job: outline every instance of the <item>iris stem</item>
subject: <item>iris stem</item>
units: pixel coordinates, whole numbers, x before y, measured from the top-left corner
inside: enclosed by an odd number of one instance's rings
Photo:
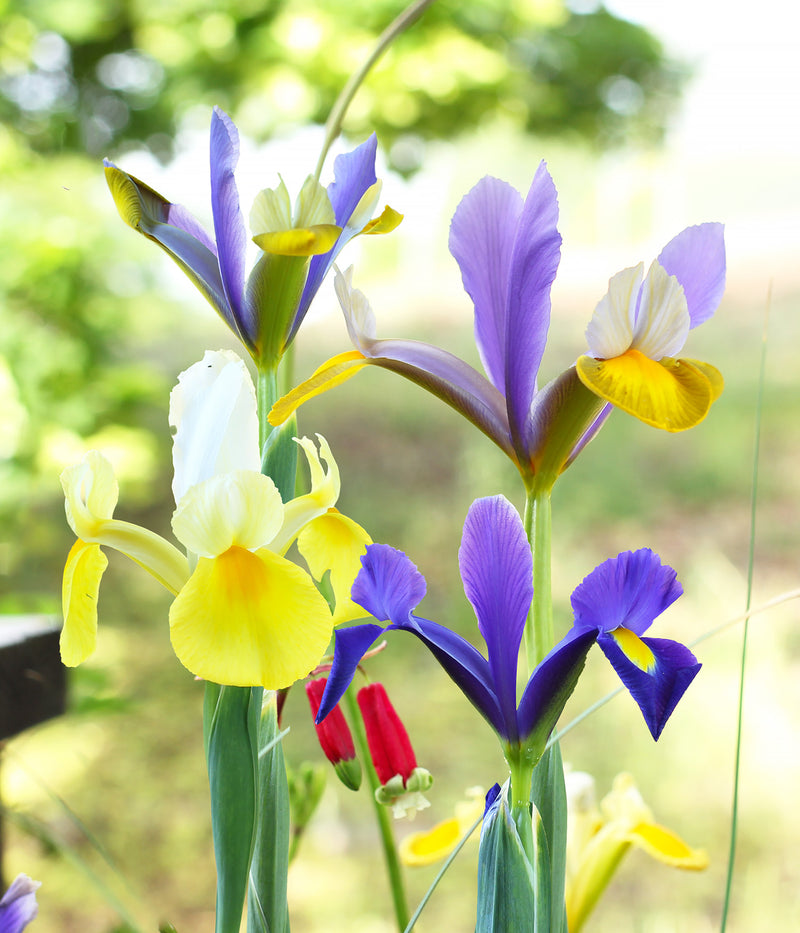
[[[400,13],[395,19],[382,33],[371,53],[362,65],[350,78],[333,105],[325,126],[325,138],[315,172],[315,178],[319,180],[326,157],[331,146],[341,131],[343,121],[347,111],[358,90],[373,67],[393,41],[414,23],[435,0],[416,0]]]
[[[525,531],[532,550],[533,566],[533,598],[524,636],[528,676],[551,649],[554,643],[554,633],[551,590],[551,506],[550,489],[540,489],[535,486],[527,491],[524,519]]]
[[[393,833],[388,809],[377,801],[375,793],[381,785],[371,759],[365,728],[357,701],[355,688],[351,683],[344,695],[344,700],[353,732],[357,751],[367,776],[384,854],[398,929],[402,933],[407,929],[410,918],[401,867]]]

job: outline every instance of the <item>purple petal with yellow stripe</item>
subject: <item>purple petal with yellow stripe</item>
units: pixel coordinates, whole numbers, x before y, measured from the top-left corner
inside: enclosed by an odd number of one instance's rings
[[[688,687],[699,671],[701,666],[692,652],[682,644],[668,639],[644,638],[631,652],[629,639],[617,639],[614,632],[598,636],[599,645],[640,708],[653,738],[658,739],[668,719]],[[645,668],[640,665],[645,658],[649,662]]]

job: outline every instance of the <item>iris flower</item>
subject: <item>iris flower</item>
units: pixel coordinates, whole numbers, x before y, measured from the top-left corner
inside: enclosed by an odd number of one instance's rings
[[[318,715],[320,720],[333,708],[354,675],[358,663],[371,644],[386,631],[401,630],[413,634],[426,645],[452,679],[498,735],[508,756],[523,750],[525,758],[535,764],[576,682],[590,646],[598,641],[640,706],[655,738],[700,666],[684,646],[658,639],[642,639],[638,636],[682,591],[673,571],[647,550],[622,555],[599,566],[572,595],[577,618],[569,634],[536,666],[517,703],[516,681],[519,647],[533,594],[531,551],[518,513],[503,496],[475,500],[466,517],[459,557],[462,580],[487,648],[487,657],[450,629],[415,614],[426,590],[425,580],[405,554],[385,545],[369,545],[351,593],[353,600],[386,626],[370,623],[337,630],[333,664]]]
[[[519,515],[504,496],[475,500],[467,515],[459,555],[461,577],[487,649],[486,657],[454,631],[415,614],[426,590],[424,577],[403,553],[385,545],[371,544],[361,561],[362,568],[353,585],[352,599],[386,626],[370,623],[337,630],[333,664],[317,718],[324,719],[348,686],[364,653],[385,631],[405,630],[421,640],[499,737],[508,754],[523,748],[526,758],[535,762],[544,750],[545,743],[577,681],[589,648],[598,640],[643,712],[655,738],[699,667],[688,649],[659,639],[641,640],[637,634],[681,594],[673,571],[648,550],[622,555],[598,567],[578,588],[573,598],[577,620],[568,635],[537,665],[517,703],[517,656],[533,594],[531,553]]]
[[[614,781],[612,791],[602,800],[599,809],[595,799],[594,780],[587,773],[567,771],[565,775],[568,813],[566,901],[569,932],[576,933],[582,929],[587,918],[609,883],[625,854],[633,847],[641,849],[664,864],[686,870],[704,870],[708,864],[708,855],[702,850],[692,849],[677,834],[654,821],[653,814],[644,802],[630,774],[619,774]]]
[[[123,221],[157,244],[179,265],[245,346],[260,368],[273,368],[294,337],[328,269],[344,245],[356,234],[389,232],[401,218],[388,207],[376,221],[369,220],[379,200],[381,186],[375,175],[376,139],[374,135],[350,153],[336,157],[334,169],[335,181],[325,190],[313,176],[307,179],[293,209],[283,181],[275,191],[263,190],[257,199],[250,217],[252,237],[262,252],[248,278],[245,274],[247,235],[234,174],[239,155],[238,129],[224,112],[214,107],[210,137],[211,194],[214,234],[212,238],[184,207],[172,203],[139,180],[106,161],[107,182]]]
[[[41,882],[33,881],[26,875],[20,874],[15,879],[0,900],[0,933],[19,933],[36,917],[38,910],[35,893]]]
[[[113,518],[119,492],[111,465],[97,450],[61,474],[68,520],[78,539],[67,557],[63,583],[64,627],[61,638],[62,659],[69,667],[82,663],[95,650],[99,585],[107,562],[100,546],[116,548],[146,569],[175,596],[169,615],[172,646],[181,663],[195,675],[216,683],[277,689],[289,685],[312,669],[326,649],[333,625],[361,615],[349,598],[349,589],[369,538],[361,527],[333,509],[340,490],[339,472],[325,439],[319,436],[319,451],[309,438],[298,440],[311,470],[311,492],[283,503],[273,481],[260,473],[254,388],[243,362],[230,352],[209,353],[181,376],[171,398],[171,416],[176,428],[174,443],[176,509],[171,524],[186,553],[150,530]],[[313,582],[329,571],[336,602],[333,613]],[[311,575],[284,556],[294,540],[307,559]]]
[[[674,432],[692,427],[704,418],[724,387],[721,375],[712,365],[695,360],[674,358],[683,350],[690,329],[710,318],[720,302],[725,287],[725,255],[722,224],[707,223],[684,230],[668,243],[643,279],[643,264],[622,271],[610,279],[608,292],[597,307],[586,333],[590,353],[576,361],[579,378],[591,391],[650,425]]]
[[[444,400],[482,430],[516,464],[528,486],[537,474],[548,474],[549,485],[604,423],[610,401],[651,423],[672,431],[698,422],[721,389],[721,376],[709,365],[662,358],[679,350],[688,328],[711,316],[724,288],[724,251],[721,225],[709,223],[683,232],[666,247],[640,289],[631,276],[613,279],[610,294],[600,305],[590,328],[590,350],[594,357],[605,352],[622,357],[622,362],[599,364],[585,357],[540,389],[538,376],[550,321],[550,291],[560,260],[557,192],[543,162],[524,200],[514,188],[499,179],[485,176],[461,201],[451,222],[449,247],[460,267],[464,286],[473,301],[475,339],[486,376],[439,347],[408,339],[377,339],[374,315],[364,294],[353,288],[351,271],[336,274],[336,291],[355,350],[333,357],[273,407],[270,419],[273,424],[283,423],[299,405],[349,378],[368,364],[396,371]],[[630,320],[625,324],[618,309],[622,285],[626,285]],[[646,367],[640,358],[651,356],[656,362]],[[647,382],[659,378],[654,389]],[[671,391],[671,380],[681,388]]]

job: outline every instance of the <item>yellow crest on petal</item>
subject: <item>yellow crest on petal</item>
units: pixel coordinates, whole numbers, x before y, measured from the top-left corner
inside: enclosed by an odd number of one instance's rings
[[[62,584],[62,605],[64,624],[60,637],[60,647],[62,662],[69,667],[78,666],[95,651],[97,627],[97,606],[100,582],[108,563],[99,546],[78,540],[72,546],[65,565]]]
[[[170,612],[171,639],[174,651],[183,665],[198,677],[220,684],[278,689],[288,687],[315,667],[327,648],[332,630],[331,615],[327,604],[306,572],[291,562],[267,550],[253,552],[235,546],[214,559],[200,558],[193,574],[173,603]]]
[[[650,425],[671,432],[681,431],[693,427],[704,419],[718,392],[707,374],[689,361],[664,358],[656,362],[633,348],[610,360],[600,360],[587,356],[580,356],[576,364],[578,376],[586,387],[600,397]]]
[[[350,593],[354,580],[361,568],[361,558],[372,541],[366,531],[354,521],[332,508],[324,515],[307,524],[298,537],[298,548],[315,580],[320,581],[328,570],[335,599],[333,622],[334,626],[366,616],[367,612],[351,600]]]

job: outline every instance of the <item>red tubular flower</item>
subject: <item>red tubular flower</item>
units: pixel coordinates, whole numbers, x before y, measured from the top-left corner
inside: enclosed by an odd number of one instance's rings
[[[361,781],[361,767],[356,757],[352,735],[342,712],[337,704],[321,723],[314,725],[323,752],[334,767],[338,777],[349,789],[357,790]],[[306,683],[305,687],[311,708],[313,718],[316,719],[327,678],[319,678]]]
[[[379,802],[393,805],[396,816],[413,815],[416,811],[429,805],[421,793],[431,785],[432,777],[426,770],[418,767],[413,749],[407,732],[391,703],[382,684],[374,683],[364,687],[357,693],[357,700],[364,722],[371,756],[381,786],[375,793]]]

